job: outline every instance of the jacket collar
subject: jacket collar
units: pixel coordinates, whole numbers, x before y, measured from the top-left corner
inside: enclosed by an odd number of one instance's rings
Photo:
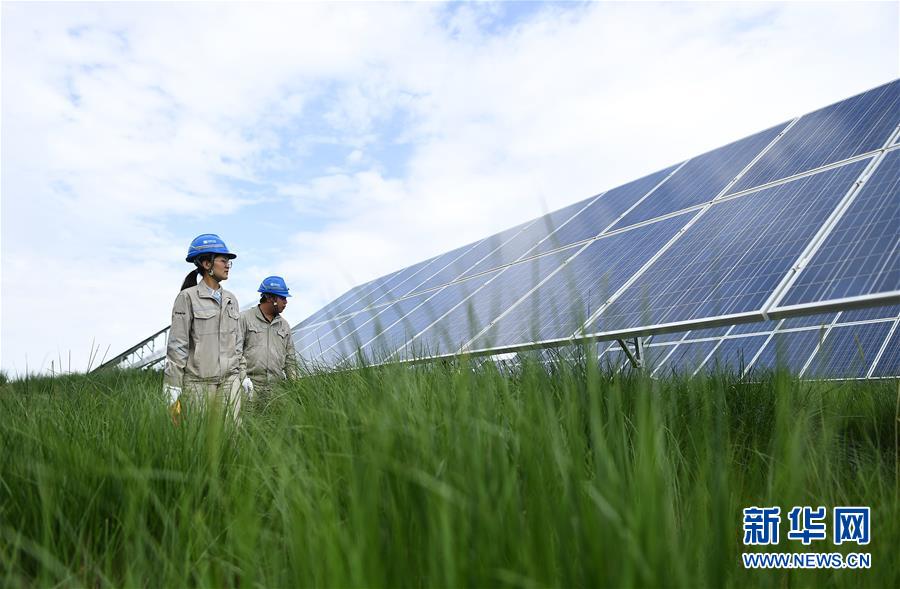
[[[217,300],[211,295],[212,291],[205,282],[201,280],[196,287],[198,296],[204,298],[210,299],[214,301]],[[220,285],[220,289],[222,297],[222,307],[224,307],[227,303],[231,301],[231,294]]]
[[[275,325],[279,323],[279,320],[283,320],[282,315],[277,315],[273,318],[271,322],[266,319],[260,308],[258,304],[254,308],[255,314],[259,321],[265,324]]]

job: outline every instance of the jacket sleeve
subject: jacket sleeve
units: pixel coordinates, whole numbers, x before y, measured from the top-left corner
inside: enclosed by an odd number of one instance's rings
[[[185,368],[189,352],[189,342],[191,326],[193,317],[191,304],[188,296],[178,294],[173,307],[171,325],[168,337],[165,373],[164,374],[164,384],[182,388]]]
[[[295,379],[299,378],[300,374],[297,356],[293,340],[292,334],[289,330],[286,340],[286,344],[285,364],[283,368],[286,378],[291,379]]]
[[[245,346],[247,324],[243,313],[239,313],[238,330],[236,336],[236,352],[239,358],[239,377],[241,383],[247,378],[247,364],[244,350]],[[236,299],[234,305],[239,309]]]

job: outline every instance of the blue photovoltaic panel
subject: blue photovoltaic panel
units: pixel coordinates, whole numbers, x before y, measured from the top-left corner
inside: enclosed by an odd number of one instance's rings
[[[718,344],[718,340],[707,340],[703,341],[690,343],[681,343],[675,350],[655,372],[657,376],[664,374],[672,374],[689,375],[693,373],[696,369],[700,367],[706,358]]]
[[[333,345],[342,335],[341,327],[357,314],[328,321],[310,328],[293,332],[293,338],[297,354],[304,362],[309,362]]]
[[[589,315],[606,301],[668,241],[688,222],[691,214],[685,214],[596,240],[574,258],[561,270],[514,308],[473,344],[472,349],[481,349],[570,337],[578,330]],[[569,252],[573,255],[577,250],[573,248]]]
[[[760,355],[751,368],[754,371],[784,369],[796,374],[803,368],[823,336],[825,332],[816,328],[802,331],[784,332],[777,332],[767,344]]]
[[[369,282],[356,296],[349,299],[343,304],[334,306],[330,317],[334,317],[341,316],[356,312],[364,308],[381,296],[384,289],[398,280],[401,274],[409,269],[405,268]]]
[[[448,258],[454,252],[449,252],[407,267],[379,282],[375,287],[370,289],[353,303],[344,307],[340,314],[354,313],[367,308],[385,304],[399,297],[398,292],[405,292],[413,285],[417,284],[425,277],[430,275],[447,262]]]
[[[826,327],[831,325],[836,317],[836,313],[833,312],[829,313],[825,313],[805,316],[793,317],[785,319],[779,329],[784,330],[794,328],[817,326],[818,327]]]
[[[292,330],[292,337],[295,349],[302,358],[303,356],[300,352],[313,344],[323,335],[334,328],[324,323],[312,327]]]
[[[395,280],[403,270],[374,279],[349,291],[302,322],[297,327],[303,327],[327,320],[331,320],[351,314],[365,307],[360,301],[369,301],[377,297],[376,292],[386,284]]]
[[[613,303],[587,331],[599,333],[758,311],[770,296],[837,204],[842,199],[865,165],[863,160],[788,183],[715,204],[703,215]]]
[[[778,134],[787,125],[784,123],[694,158],[689,161],[651,195],[621,219],[613,229],[620,228],[707,202],[715,198]]]
[[[900,377],[900,328],[895,327],[894,331],[873,372],[872,376],[877,377]]]
[[[784,178],[881,148],[887,141],[891,133],[900,120],[900,79],[888,84],[803,116],[736,184],[730,191],[735,192]]]
[[[352,357],[356,353],[357,349],[369,341],[382,329],[401,319],[408,313],[426,300],[431,295],[420,295],[396,301],[383,307],[363,311],[341,326],[330,347],[322,351],[315,360],[328,365],[332,365],[343,359]]]
[[[815,254],[802,271],[779,305],[785,306],[900,290],[900,200],[900,150],[889,152]]]
[[[844,323],[858,321],[865,321],[889,318],[896,318],[900,313],[900,305],[883,306],[849,310],[842,312],[837,323]]]
[[[861,378],[866,376],[891,327],[891,321],[873,324],[864,324],[836,327],[831,330],[814,357],[804,376],[819,378]]]
[[[354,333],[351,338],[344,341],[339,351],[345,355],[349,352],[354,353],[359,347],[368,361],[383,361],[454,306],[467,298],[499,272],[493,271],[482,275],[445,286],[439,290],[395,302],[390,316],[380,316],[368,325]]]
[[[525,254],[531,255],[538,243],[546,238],[585,207],[590,201],[586,202],[582,201],[541,217],[536,221],[500,247],[495,250],[469,270],[464,273],[465,276],[471,276],[490,269],[494,269],[516,261]]]
[[[768,335],[754,335],[754,336],[724,339],[721,344],[703,366],[704,370],[708,372],[730,372],[736,374],[742,374],[746,367],[767,340]]]
[[[762,316],[762,305],[789,276],[788,272],[874,156],[846,165],[846,159],[875,152],[884,145],[900,119],[900,80],[802,117],[790,126],[780,125],[505,231],[355,287],[295,326],[292,335],[302,360],[319,358],[329,365],[361,348],[367,359],[378,361],[397,347],[396,360],[422,350],[432,354],[452,353],[464,342],[470,350],[512,349],[542,342],[558,342],[574,335],[615,336],[621,331],[644,332],[673,324]],[[839,310],[842,299],[883,295],[900,290],[900,233],[900,149],[890,150],[776,305],[773,314],[784,315],[790,307],[828,302]],[[665,369],[691,369],[691,353],[719,343],[707,365],[730,363],[737,352],[753,353],[766,335],[737,338],[733,335],[771,332],[777,322],[764,321],[653,336],[647,340],[648,365],[676,349]],[[847,359],[853,332],[868,352],[877,348],[878,334],[896,323],[877,319],[897,317],[900,306],[846,310],[838,315],[830,342],[840,353],[819,352],[816,369],[828,374],[864,371]],[[788,365],[796,370],[805,364],[823,330],[804,327],[777,336],[788,343]],[[781,320],[780,329],[831,323],[833,312]],[[875,375],[897,374],[899,361],[896,335]],[[643,266],[693,217],[696,222],[648,267]],[[756,186],[818,169],[817,174],[751,193]],[[715,202],[697,217],[698,208],[725,190],[743,195]],[[759,368],[775,363],[775,343],[760,352]],[[837,329],[846,322],[862,322],[858,332]],[[587,327],[580,322],[599,311],[605,312]],[[672,219],[658,219],[693,207],[693,211]],[[844,164],[824,172],[818,168],[832,164]],[[556,249],[551,256],[527,259]],[[680,348],[659,343],[681,341]],[[617,300],[603,308],[615,292]],[[625,357],[616,350],[605,355]]]
[[[676,169],[676,165],[644,177],[608,191],[598,199],[592,202],[588,208],[582,211],[543,242],[536,248],[535,253],[545,252],[595,237],[599,234],[661,182]]]
[[[457,259],[435,274],[420,282],[406,292],[404,296],[424,292],[444,285],[459,279],[469,270],[484,258],[511,240],[533,223],[533,220],[505,231],[492,235],[478,243]]]
[[[732,327],[730,326],[720,326],[717,327],[695,330],[690,331],[685,339],[690,340],[718,337],[726,335]]]
[[[409,297],[362,311],[339,325],[335,332],[322,339],[329,342],[329,347],[324,347],[320,350],[318,360],[326,364],[331,364],[355,354],[359,348],[365,345],[380,333],[397,322],[402,321],[406,328],[416,331],[411,336],[427,327],[426,319],[436,306],[457,303],[487,281],[493,275],[487,274],[476,278],[452,285],[457,288],[448,287]]]
[[[734,328],[729,335],[739,335],[755,333],[770,332],[776,328],[778,321],[774,320],[770,321],[760,321],[735,325]]]
[[[563,261],[574,253],[574,248],[530,259],[504,268],[484,287],[453,310],[436,325],[426,330],[413,344],[410,351],[418,355],[423,349],[436,354],[453,353],[466,343],[511,305],[558,267]]]
[[[433,262],[422,268],[402,281],[398,282],[384,293],[379,303],[394,301],[407,295],[429,279],[457,263],[468,253],[478,246],[482,242],[474,242],[447,252],[433,259]]]
[[[294,330],[304,328],[327,320],[336,317],[340,309],[357,300],[363,292],[370,288],[375,281],[371,281],[352,288],[293,327]]]
[[[647,370],[651,372],[661,365],[676,348],[676,345],[644,346],[644,364]]]
[[[678,342],[683,339],[687,336],[689,332],[675,332],[671,333],[661,334],[651,336],[650,342],[654,344],[665,343]]]

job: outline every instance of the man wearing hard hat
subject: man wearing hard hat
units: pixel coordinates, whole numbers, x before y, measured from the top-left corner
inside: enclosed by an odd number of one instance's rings
[[[250,395],[268,393],[275,384],[287,378],[297,378],[299,374],[297,358],[289,324],[281,315],[288,302],[289,290],[283,278],[276,276],[269,276],[263,280],[258,290],[261,294],[259,305],[241,313],[240,325],[243,336],[243,353],[246,364],[247,375],[252,384],[247,388]]]

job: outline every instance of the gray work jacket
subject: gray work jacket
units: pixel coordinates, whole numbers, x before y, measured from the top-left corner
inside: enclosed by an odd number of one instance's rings
[[[240,324],[244,343],[243,352],[246,364],[247,373],[255,387],[269,388],[273,384],[286,378],[297,378],[299,375],[297,359],[290,326],[282,316],[278,315],[268,322],[259,307],[259,305],[240,314]]]
[[[168,339],[166,365],[164,379],[165,384],[180,387],[199,382],[214,384],[223,384],[235,378],[244,379],[246,370],[242,355],[243,343],[238,302],[231,292],[221,288],[221,305],[211,294],[208,287],[201,281],[197,286],[188,288],[179,293],[173,306],[172,321]]]

